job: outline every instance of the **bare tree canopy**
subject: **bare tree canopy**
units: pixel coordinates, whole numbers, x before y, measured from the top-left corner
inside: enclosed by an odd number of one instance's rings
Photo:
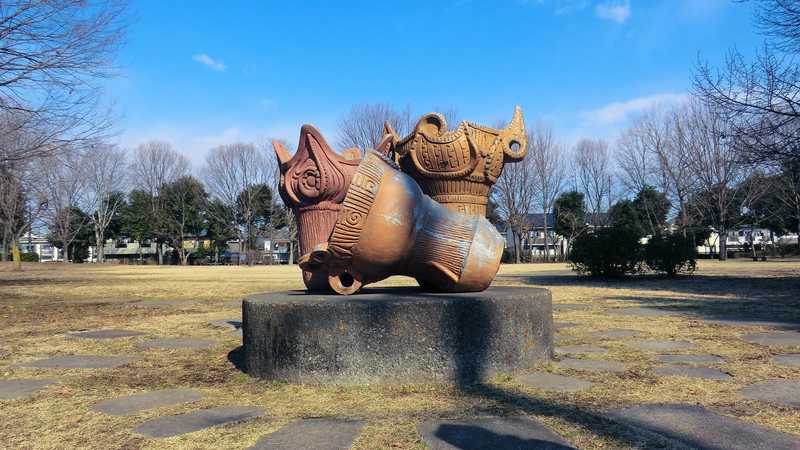
[[[513,234],[516,263],[521,261],[522,244],[521,240],[527,229],[527,217],[534,207],[536,196],[535,172],[532,158],[525,158],[514,164],[506,165],[496,184],[492,188],[491,195],[497,206],[497,212]]]
[[[613,187],[611,161],[607,142],[603,140],[583,139],[576,144],[574,152],[575,173],[577,186],[584,193],[589,212],[594,215],[594,220],[598,220],[601,213],[608,210],[612,202]]]
[[[384,125],[387,121],[400,136],[406,135],[412,127],[409,107],[400,112],[390,105],[384,103],[354,105],[351,110],[340,118],[338,123],[339,129],[337,145],[341,148],[357,148],[363,151],[377,148],[384,134]]]
[[[101,105],[101,92],[96,80],[111,76],[115,73],[113,61],[124,35],[125,25],[122,19],[126,7],[124,0],[100,1],[82,0],[47,1],[43,0],[11,0],[0,3],[0,110],[7,114],[1,121],[13,123],[15,127],[23,128],[39,137],[38,145],[21,147],[12,152],[0,152],[0,162],[47,155],[103,136],[110,129],[109,114]]]
[[[694,83],[695,92],[711,107],[723,114],[737,136],[737,145],[741,145],[750,159],[756,162],[778,163],[782,160],[800,158],[800,66],[797,61],[800,54],[800,4],[795,0],[757,0],[756,23],[759,29],[768,39],[763,48],[756,56],[754,61],[748,61],[741,53],[734,49],[728,53],[724,67],[715,70],[707,63],[701,62],[697,68]]]
[[[136,188],[149,192],[152,197],[157,196],[160,188],[165,184],[172,182],[188,173],[190,166],[188,159],[176,151],[169,142],[153,140],[139,145],[133,153],[130,163],[130,170],[132,178],[132,182]]]

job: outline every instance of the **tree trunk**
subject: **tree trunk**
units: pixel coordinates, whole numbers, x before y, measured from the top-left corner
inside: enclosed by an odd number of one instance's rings
[[[21,271],[22,269],[21,255],[19,249],[18,243],[16,238],[12,238],[11,245],[12,245],[13,265],[13,270],[17,271]]]
[[[544,238],[544,262],[549,262],[550,260],[549,256],[548,236],[548,232],[547,213],[545,212],[543,220]]]
[[[64,242],[63,249],[63,256],[62,254],[63,263],[69,263],[69,243]]]
[[[289,265],[293,265],[294,263],[293,252],[294,254],[294,243],[291,239],[289,243],[289,248],[288,263]]]
[[[727,261],[727,230],[725,230],[720,232],[719,239],[719,261]]]
[[[518,232],[512,230],[513,240],[514,240],[515,254],[515,263],[518,264],[521,262],[521,239]]]
[[[156,247],[158,259],[158,265],[163,265],[163,247],[162,243],[158,240],[156,240]]]
[[[104,263],[104,233],[96,227],[95,231],[96,251],[97,252],[96,257],[97,263]]]

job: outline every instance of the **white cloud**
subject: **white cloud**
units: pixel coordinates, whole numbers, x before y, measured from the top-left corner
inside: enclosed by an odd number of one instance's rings
[[[225,71],[228,67],[221,61],[216,60],[206,54],[193,55],[192,59],[197,62],[202,64],[211,69],[217,71]]]
[[[616,0],[600,3],[595,6],[595,13],[597,17],[604,20],[608,20],[619,23],[623,23],[631,16],[630,4],[628,0],[620,1],[614,1]]]
[[[581,116],[586,120],[593,123],[605,125],[618,123],[623,121],[634,114],[639,113],[660,105],[671,105],[683,103],[688,100],[689,96],[685,93],[663,93],[648,96],[640,97],[625,101],[618,102],[614,102],[597,109],[581,113]]]

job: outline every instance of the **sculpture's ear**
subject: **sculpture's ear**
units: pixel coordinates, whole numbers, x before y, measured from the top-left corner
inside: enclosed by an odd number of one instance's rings
[[[437,136],[447,131],[448,126],[445,117],[438,113],[429,113],[420,118],[414,130],[430,136]]]
[[[272,140],[271,142],[279,162],[282,165],[286,164],[291,160],[291,156],[281,142],[276,140]]]

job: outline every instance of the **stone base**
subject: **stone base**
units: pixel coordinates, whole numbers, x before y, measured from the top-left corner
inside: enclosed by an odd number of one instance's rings
[[[478,382],[497,372],[512,373],[519,369],[528,369],[552,355],[553,327],[551,293],[545,289],[498,287],[477,293],[443,294],[422,292],[415,288],[367,289],[361,294],[350,296],[311,294],[302,291],[271,293],[252,296],[243,301],[244,370],[251,376],[295,382],[331,382],[343,384],[356,384],[376,382],[452,381],[461,384]]]

